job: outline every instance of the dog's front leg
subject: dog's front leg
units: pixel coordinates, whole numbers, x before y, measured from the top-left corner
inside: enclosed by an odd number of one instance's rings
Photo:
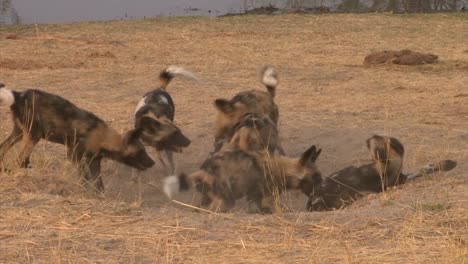
[[[285,156],[286,155],[280,139],[278,137],[277,145],[277,149],[279,154],[283,156]]]
[[[173,175],[175,172],[175,164],[173,158],[173,152],[170,150],[165,150],[166,157],[168,161],[169,165],[169,174],[167,175]]]
[[[80,169],[82,176],[86,182],[92,186],[101,194],[104,190],[104,186],[101,175],[100,176],[101,170],[101,157],[86,157],[82,162],[80,166]]]

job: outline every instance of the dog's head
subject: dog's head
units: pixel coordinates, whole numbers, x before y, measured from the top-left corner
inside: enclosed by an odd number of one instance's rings
[[[313,191],[314,187],[322,182],[322,175],[321,171],[317,168],[316,162],[321,153],[322,149],[317,149],[315,145],[313,145],[306,150],[301,156],[298,161],[298,166],[302,172],[301,179],[299,183],[299,187],[305,195],[309,195]]]
[[[240,102],[236,102],[234,103],[226,99],[216,99],[214,103],[216,108],[218,111],[216,122],[216,128],[215,135],[216,139],[223,138],[228,134],[229,130],[231,130],[237,123],[241,121],[244,116],[248,111],[248,107],[244,104]]]
[[[321,153],[321,149],[317,150],[316,145],[312,146],[303,153],[300,158],[296,159],[291,159],[283,157],[282,160],[286,161],[282,169],[286,177],[285,178],[286,188],[291,189],[300,189],[304,194],[308,195],[313,192],[314,188],[319,185],[322,181],[322,175],[320,171],[316,165],[316,161]]]
[[[141,129],[135,129],[128,132],[124,135],[123,142],[120,153],[116,159],[121,162],[129,166],[136,168],[140,170],[144,170],[152,167],[155,163],[147,153],[144,146],[140,141],[139,138],[141,134]]]
[[[248,106],[239,101],[235,102],[230,101],[226,99],[216,99],[214,103],[216,109],[218,110],[217,113],[215,125],[215,152],[221,150],[222,145],[230,140],[232,136],[234,131],[233,129],[236,124],[239,123],[248,111]]]
[[[163,144],[172,148],[177,151],[190,145],[191,141],[182,133],[181,129],[168,119],[164,118],[157,119],[147,116],[143,116],[140,120],[136,126],[142,131],[140,137],[146,144],[151,145]]]
[[[404,148],[402,144],[398,139],[391,137],[375,135],[370,138],[366,140],[367,147],[371,154],[372,159],[376,161],[385,162],[391,162],[397,160],[401,160],[404,155]]]
[[[262,151],[266,150],[273,153],[277,146],[278,138],[278,132],[274,123],[267,117],[260,117],[258,114],[249,113],[244,116],[244,118],[233,127],[233,134],[230,141],[230,145],[234,146],[245,151]]]

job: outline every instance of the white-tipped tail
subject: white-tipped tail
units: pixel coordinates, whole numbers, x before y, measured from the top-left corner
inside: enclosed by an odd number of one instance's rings
[[[135,109],[134,114],[135,115],[140,109],[146,105],[146,101],[145,103],[146,97],[143,97],[138,103]]]
[[[8,106],[9,107],[14,104],[15,101],[14,96],[12,91],[4,87],[1,87],[4,85],[0,86],[0,104],[4,104]]]
[[[179,193],[180,187],[180,182],[178,176],[174,175],[167,177],[164,179],[164,183],[163,190],[166,195],[171,199],[176,195]]]
[[[270,87],[275,87],[277,86],[279,82],[277,73],[275,69],[271,66],[265,66],[262,71],[262,77],[261,81],[265,86]]]
[[[173,75],[180,75],[188,78],[194,80],[199,80],[199,79],[196,75],[189,71],[181,67],[175,66],[169,66],[165,71]]]

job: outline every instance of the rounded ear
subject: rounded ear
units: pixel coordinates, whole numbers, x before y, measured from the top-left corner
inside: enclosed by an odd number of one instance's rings
[[[160,128],[162,124],[157,120],[147,116],[143,116],[145,117],[142,117],[138,125],[138,128],[142,130],[141,132],[143,131],[147,131],[151,133],[153,133]]]
[[[311,162],[315,162],[318,158],[320,155],[322,151],[322,149],[318,149],[318,150],[311,154],[310,159]]]
[[[224,99],[216,99],[214,102],[216,108],[221,112],[228,114],[233,112],[234,111],[234,107],[233,106],[228,100]]]
[[[133,141],[138,140],[142,132],[143,131],[139,128],[138,128],[131,130],[126,133],[125,141],[127,144]]]
[[[300,163],[300,165],[304,166],[308,164],[309,163],[314,163],[317,159],[321,153],[322,149],[317,149],[315,145],[313,145],[303,153],[299,161]]]

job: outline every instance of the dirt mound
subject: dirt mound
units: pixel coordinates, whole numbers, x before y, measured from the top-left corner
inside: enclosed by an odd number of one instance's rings
[[[364,64],[387,64],[389,63],[403,65],[417,65],[434,63],[438,61],[438,56],[433,54],[428,53],[424,53],[413,51],[408,49],[404,49],[399,51],[383,51],[372,53],[366,56],[364,60]]]

